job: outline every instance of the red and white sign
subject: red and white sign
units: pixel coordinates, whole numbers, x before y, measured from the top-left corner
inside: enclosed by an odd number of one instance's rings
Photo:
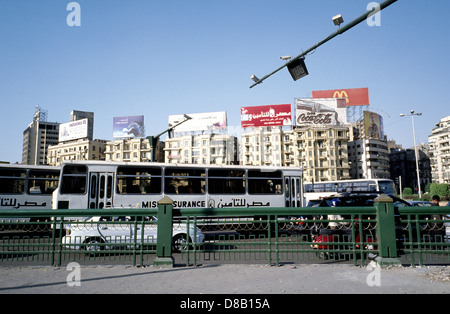
[[[241,107],[241,128],[252,127],[271,126],[275,126],[292,125],[292,115],[291,104],[282,104],[278,105],[271,105],[248,107]]]
[[[369,105],[369,97],[368,88],[355,88],[351,89],[344,89],[332,90],[312,91],[312,98],[342,98],[346,100],[346,106],[364,106]]]

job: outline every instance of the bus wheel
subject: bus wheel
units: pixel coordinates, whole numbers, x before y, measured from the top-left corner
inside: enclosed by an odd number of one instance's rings
[[[179,253],[180,252],[183,250],[187,250],[188,249],[187,242],[187,235],[185,234],[178,234],[173,237],[172,246],[172,251],[175,252]]]

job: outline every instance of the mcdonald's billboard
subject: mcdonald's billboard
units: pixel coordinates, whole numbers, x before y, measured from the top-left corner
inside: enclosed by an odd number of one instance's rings
[[[369,97],[368,88],[355,88],[351,89],[344,89],[332,90],[312,91],[312,98],[342,98],[346,100],[346,106],[364,106],[369,105]]]

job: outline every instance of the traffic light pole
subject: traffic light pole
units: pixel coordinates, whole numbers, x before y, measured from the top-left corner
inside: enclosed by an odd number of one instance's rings
[[[299,55],[293,58],[288,62],[274,71],[260,79],[249,87],[251,88],[261,83],[266,79],[279,71],[285,67],[288,66],[316,49],[325,43],[329,41],[335,37],[343,33],[364,21],[371,15],[376,13],[377,8],[375,6],[373,9],[366,12],[351,22],[341,27],[335,32],[331,34],[326,38],[310,48],[303,52]],[[379,5],[379,9],[380,11],[397,1],[398,0],[386,0]]]

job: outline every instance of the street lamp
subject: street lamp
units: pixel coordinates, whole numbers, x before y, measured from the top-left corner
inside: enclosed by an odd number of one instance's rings
[[[401,117],[408,116],[410,115],[412,120],[413,135],[415,152],[416,165],[417,179],[418,188],[419,198],[421,198],[421,188],[420,181],[419,168],[418,149],[416,143],[415,129],[414,120],[414,115],[420,116],[423,114],[421,113],[415,113],[414,109],[409,112],[411,113],[407,115],[403,114],[400,114]]]
[[[292,58],[282,66],[278,68],[269,74],[259,79],[253,74],[251,78],[255,83],[249,87],[252,88],[257,85],[260,84],[269,77],[276,73],[285,67],[288,67],[290,73],[294,80],[296,80],[306,75],[306,68],[304,65],[304,58],[310,53],[316,50],[320,46],[357,25],[366,20],[370,16],[374,14],[376,10],[380,11],[394,3],[399,0],[385,0],[376,7],[374,7],[349,23],[345,25],[341,28],[341,24],[344,22],[341,14],[337,15],[332,18],[334,24],[339,27],[338,30],[331,34],[327,37],[315,45],[311,47],[297,56]]]

